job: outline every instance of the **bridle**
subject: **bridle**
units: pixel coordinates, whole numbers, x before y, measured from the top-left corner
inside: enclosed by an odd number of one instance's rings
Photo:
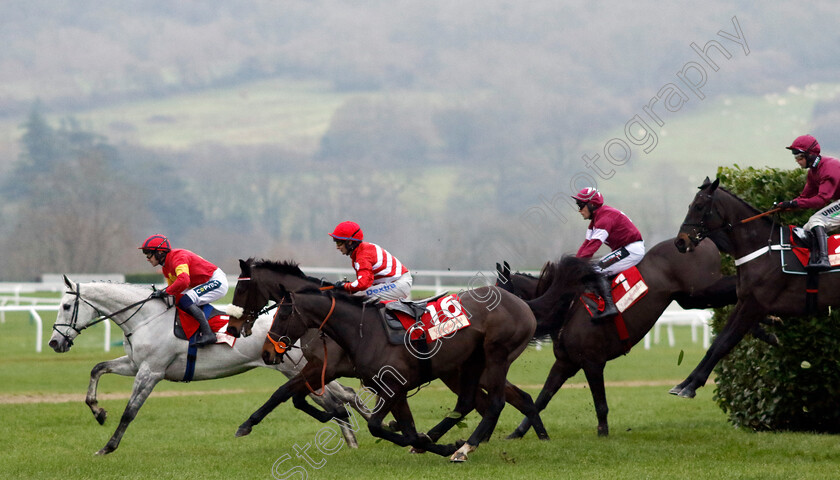
[[[304,377],[306,386],[313,395],[322,396],[325,392],[325,380],[328,361],[328,350],[326,342],[326,335],[323,328],[331,317],[335,309],[336,303],[335,296],[330,293],[331,305],[328,312],[318,328],[319,336],[321,338],[324,352],[324,358],[322,364],[320,394],[314,389]],[[294,347],[289,336],[286,334],[281,335],[272,331],[274,326],[281,312],[278,308],[278,311],[267,334],[268,341],[273,344],[275,352],[282,357],[287,350]],[[294,294],[289,291],[289,303],[284,305],[290,307],[289,319],[296,314],[300,317],[300,313],[295,306],[294,298]],[[286,303],[284,297],[277,305]],[[329,290],[329,287],[324,287],[320,290]],[[288,320],[286,323],[286,330],[288,330]],[[271,336],[277,336],[276,340]]]
[[[682,227],[691,227],[694,231],[694,238],[690,237],[689,238],[695,245],[699,244],[704,238],[707,238],[720,231],[729,231],[733,229],[733,225],[729,222],[725,222],[719,227],[711,229],[706,225],[707,222],[714,212],[716,213],[713,208],[714,193],[710,194],[704,193],[702,194],[708,201],[708,206],[699,221],[696,223],[683,222]],[[719,218],[723,223],[723,217]]]
[[[55,323],[52,329],[63,337],[70,347],[73,345],[73,340],[66,333],[61,331],[56,327],[67,327],[75,331],[77,335],[85,329],[102,322],[110,319],[115,321],[118,326],[122,326],[133,318],[142,308],[148,301],[152,300],[151,296],[127,306],[110,314],[103,313],[100,309],[81,296],[81,284],[75,284],[75,290],[68,291],[65,293],[74,295],[75,297],[72,309],[71,319],[69,323]],[[83,302],[92,308],[98,314],[92,321],[81,327],[77,327],[80,303]],[[113,318],[135,307],[138,307],[130,316],[121,323],[117,323]],[[132,333],[128,333],[125,337],[129,337]]]

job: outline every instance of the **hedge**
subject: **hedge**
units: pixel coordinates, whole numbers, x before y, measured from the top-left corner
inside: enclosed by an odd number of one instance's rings
[[[808,431],[840,434],[840,312],[834,311],[825,316],[780,318],[763,328],[777,336],[781,345],[773,347],[748,335],[716,367],[716,385],[714,399],[733,425],[758,431]],[[773,202],[793,199],[800,193],[805,181],[805,171],[801,169],[790,170],[743,168],[736,166],[718,168],[718,176],[723,187],[761,210],[771,209]],[[786,224],[803,225],[814,211],[800,210],[781,214],[779,221]],[[717,332],[722,328],[732,307],[715,310],[712,329]],[[724,254],[723,267],[727,273],[735,273],[733,258]]]

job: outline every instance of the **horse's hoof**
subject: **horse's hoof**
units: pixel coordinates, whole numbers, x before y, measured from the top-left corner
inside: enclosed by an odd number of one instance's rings
[[[107,412],[104,410],[102,410],[95,414],[95,418],[100,425],[104,425],[105,422],[107,417]]]
[[[669,390],[669,394],[674,395],[679,395],[682,389],[679,385],[678,385]]]
[[[250,434],[252,429],[250,426],[243,425],[238,428],[238,429],[235,434],[235,437],[241,437],[246,436]]]
[[[461,463],[465,462],[468,458],[469,457],[465,454],[459,451],[458,451],[450,457],[450,462],[455,463]]]
[[[683,388],[678,394],[679,397],[686,398],[695,398],[696,394],[695,390],[693,389],[687,388]]]
[[[599,427],[598,430],[598,437],[608,437],[609,435],[609,431],[608,427],[604,427],[604,428]]]
[[[525,432],[523,432],[518,428],[506,437],[506,439],[520,439],[524,437]]]
[[[409,449],[409,453],[412,454],[422,454],[426,453],[426,450],[417,447],[413,447],[413,446]]]
[[[475,451],[476,447],[472,446],[468,443],[464,443],[450,458],[450,462],[455,463],[460,463],[465,462],[468,458],[468,454]]]
[[[538,435],[538,439],[544,441],[549,441],[550,439],[549,435],[546,433],[547,434],[542,434]]]
[[[108,454],[114,451],[114,449],[110,448],[107,445],[95,453],[96,456],[103,456]]]

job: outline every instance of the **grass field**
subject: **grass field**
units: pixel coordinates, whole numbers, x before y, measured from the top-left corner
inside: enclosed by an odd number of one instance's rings
[[[109,439],[125,405],[132,379],[106,375],[100,385],[101,404],[110,412],[105,427],[98,425],[82,400],[93,364],[123,353],[118,345],[109,353],[103,353],[101,325],[83,333],[69,353],[56,355],[47,346],[41,354],[34,352],[34,328],[25,315],[9,315],[0,328],[0,465],[3,478],[97,478],[223,479],[318,478],[330,479],[451,478],[683,478],[828,479],[840,474],[840,444],[835,436],[785,433],[759,434],[733,429],[712,400],[713,384],[701,389],[693,401],[667,395],[667,390],[690,371],[703,354],[701,345],[691,343],[688,327],[677,329],[677,347],[671,349],[665,342],[645,351],[640,344],[630,354],[609,363],[606,373],[611,429],[610,438],[597,438],[594,409],[582,375],[575,377],[557,395],[542,415],[552,439],[542,443],[532,433],[517,442],[503,439],[519,422],[520,414],[506,407],[491,442],[482,445],[464,465],[453,465],[438,455],[409,455],[406,450],[375,439],[360,425],[358,451],[328,441],[327,445],[337,451],[322,453],[315,447],[316,437],[329,434],[333,424],[320,424],[284,404],[245,438],[234,438],[235,429],[285,379],[277,372],[259,369],[232,378],[186,384],[160,383],[128,430],[118,451],[102,458],[92,455]],[[435,381],[411,399],[416,425],[427,430],[452,408],[455,398]],[[509,378],[536,396],[553,359],[550,348],[529,348],[514,365]],[[471,414],[467,428],[450,433],[445,439],[466,438],[478,420]],[[306,450],[311,464],[297,453]],[[682,365],[677,365],[681,350],[685,353]],[[357,380],[344,381],[355,388]],[[43,338],[49,338],[49,324]],[[114,327],[114,341],[120,331]]]

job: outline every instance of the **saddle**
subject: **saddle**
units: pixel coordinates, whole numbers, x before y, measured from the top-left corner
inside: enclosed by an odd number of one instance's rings
[[[188,340],[194,336],[198,330],[198,323],[193,317],[176,306],[173,325],[173,332],[176,337],[183,340]],[[212,305],[208,304],[201,307],[209,323],[211,328],[214,332],[218,331],[228,323],[229,317],[226,313],[217,309]],[[186,323],[186,328],[183,324]]]
[[[380,304],[380,317],[388,339],[392,345],[400,345],[404,344],[404,337],[407,330],[402,321],[397,317],[397,313],[401,313],[413,319],[415,324],[421,320],[422,316],[426,313],[428,304],[433,303],[447,295],[445,292],[434,296],[416,301],[407,301],[401,300],[382,302]],[[411,340],[425,340],[425,332],[421,333],[417,332]]]
[[[780,233],[781,241],[778,247],[772,246],[771,249],[779,249],[781,254],[781,265],[783,273],[798,275],[804,275],[808,273],[806,267],[809,263],[812,247],[815,240],[811,232],[800,227],[791,225],[787,227],[780,227]],[[831,269],[819,273],[821,274],[840,271],[840,235],[828,235],[828,248],[827,248]]]

